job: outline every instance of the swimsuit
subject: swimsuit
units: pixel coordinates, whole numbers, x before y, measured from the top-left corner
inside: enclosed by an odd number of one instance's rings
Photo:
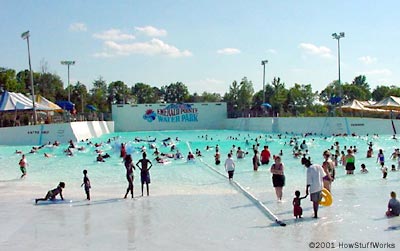
[[[277,174],[273,174],[272,178],[273,186],[276,187],[283,187],[285,184],[285,176],[283,175]],[[279,165],[279,168],[277,168],[276,169],[275,164],[273,164],[273,169],[280,170],[282,170],[282,164]]]
[[[355,163],[354,165],[355,160],[354,156],[353,156],[346,158],[346,169],[347,171],[351,171],[355,170]]]
[[[302,209],[300,205],[300,199],[296,198],[294,200],[294,206],[293,213],[295,217],[303,215],[302,214]]]
[[[149,184],[150,182],[150,175],[148,171],[142,171],[141,174],[141,182],[142,184],[146,183]]]

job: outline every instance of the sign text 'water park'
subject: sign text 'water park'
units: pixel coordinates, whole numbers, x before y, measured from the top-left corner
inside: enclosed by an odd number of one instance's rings
[[[151,109],[148,109],[143,116],[143,119],[147,120],[148,122],[152,122],[157,119],[158,122],[165,123],[173,123],[198,122],[198,108],[192,108],[190,104],[171,104],[166,107],[155,111]]]

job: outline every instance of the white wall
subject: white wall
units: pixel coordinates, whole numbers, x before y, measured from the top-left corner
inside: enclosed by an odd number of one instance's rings
[[[131,131],[167,130],[179,130],[202,129],[219,129],[224,128],[227,116],[227,110],[226,103],[221,102],[217,103],[189,103],[191,109],[187,110],[183,109],[166,109],[170,104],[153,104],[121,105],[112,105],[112,115],[115,122],[115,130],[124,132]],[[148,111],[148,115],[152,114],[154,116],[145,116]]]
[[[297,117],[273,118],[267,117],[269,118],[247,118],[227,119],[226,126],[224,129],[245,130],[279,133],[314,133],[326,135],[339,134],[350,134],[354,133],[358,135],[375,134],[394,134],[392,123],[391,119],[359,118],[335,117],[313,117],[301,118]],[[392,120],[397,133],[400,133],[400,120]]]
[[[115,130],[118,132],[159,130],[182,130],[205,129],[223,129],[242,130],[259,131],[271,133],[314,133],[326,135],[339,134],[350,134],[354,133],[359,135],[372,134],[394,134],[391,120],[387,119],[362,118],[346,117],[285,117],[245,118],[227,119],[227,114],[226,103],[222,102],[218,103],[193,103],[189,104],[191,109],[189,112],[183,112],[178,109],[166,110],[169,104],[149,104],[127,105],[112,105],[113,120],[115,121]],[[393,120],[395,127],[400,133],[400,120]],[[188,113],[194,120],[186,120],[181,116],[186,116]],[[152,115],[151,119],[145,115],[147,111]]]
[[[57,124],[49,124],[26,126],[0,128],[0,145],[42,145],[49,141],[53,142],[56,140],[60,142],[65,143],[70,140],[77,141],[84,139],[88,139],[101,136],[100,135],[114,132],[114,122],[110,121],[90,121],[86,122],[76,122]]]
[[[128,105],[112,105],[113,120],[115,121],[115,130],[124,132],[133,131],[166,130],[182,130],[205,129],[225,129],[259,131],[273,133],[314,133],[326,135],[339,134],[350,134],[354,133],[359,135],[372,134],[394,134],[391,120],[387,119],[362,118],[346,117],[285,117],[245,118],[227,119],[227,114],[226,103],[223,102],[219,103],[191,103],[189,107],[194,108],[187,114],[191,114],[196,118],[191,121],[181,118],[186,113],[176,110],[164,111],[170,104],[150,104]],[[393,120],[395,127],[400,133],[400,120]],[[147,110],[151,110],[148,113],[153,115],[152,119],[146,120],[150,117],[145,115]]]

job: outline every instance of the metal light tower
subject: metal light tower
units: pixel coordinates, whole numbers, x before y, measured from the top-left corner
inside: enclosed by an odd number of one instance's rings
[[[63,65],[67,65],[68,71],[68,88],[67,86],[68,90],[68,100],[70,103],[70,95],[71,97],[70,88],[70,65],[75,65],[75,61],[61,61],[62,66]]]
[[[33,80],[33,73],[31,67],[30,49],[29,40],[30,35],[29,31],[27,31],[23,33],[22,32],[21,37],[22,39],[27,40],[28,52],[28,57],[30,74],[30,78],[31,92],[33,108],[33,115],[34,123],[36,126],[37,122],[37,118],[36,109],[35,98]]]
[[[338,72],[339,90],[339,95],[341,99],[339,103],[341,109],[341,107],[343,96],[341,82],[341,78],[340,61],[340,39],[345,37],[345,33],[343,32],[338,33],[340,34],[334,33],[332,35],[333,39],[335,39],[337,40],[338,50]]]
[[[262,60],[261,63],[262,66],[263,64],[263,103],[265,103],[265,66],[268,62],[268,60]]]

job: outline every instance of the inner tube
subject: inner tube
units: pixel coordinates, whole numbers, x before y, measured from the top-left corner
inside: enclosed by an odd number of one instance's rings
[[[322,197],[320,201],[319,202],[320,205],[323,206],[329,206],[331,205],[333,201],[331,193],[325,188],[323,188],[321,192]]]

